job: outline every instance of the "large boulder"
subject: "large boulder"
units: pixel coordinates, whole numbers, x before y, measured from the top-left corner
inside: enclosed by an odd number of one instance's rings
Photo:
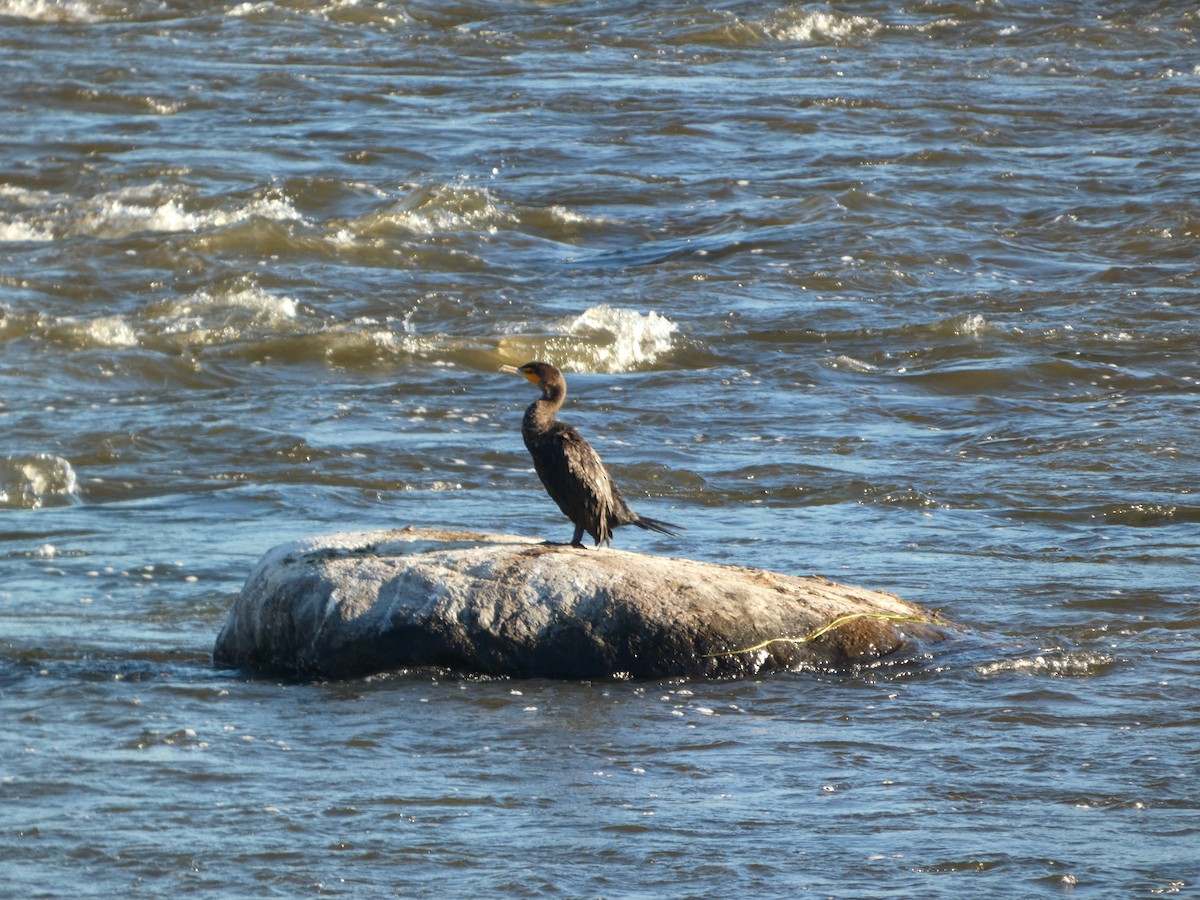
[[[926,611],[893,595],[836,584],[819,577],[796,577],[765,571],[607,549],[579,549],[512,536],[408,528],[402,531],[343,533],[285,544],[268,552],[251,573],[215,644],[216,664],[258,672],[338,677],[425,666],[504,676],[569,678],[698,676],[731,677],[770,670],[837,669],[894,654],[921,655],[923,646],[945,638],[950,629]]]

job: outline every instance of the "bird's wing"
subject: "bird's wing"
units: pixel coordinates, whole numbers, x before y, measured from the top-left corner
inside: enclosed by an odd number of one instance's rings
[[[597,452],[575,429],[562,423],[557,424],[546,437],[546,450],[538,455],[535,462],[547,491],[560,507],[573,521],[582,522],[587,530],[595,535],[607,537],[613,501],[611,479]]]

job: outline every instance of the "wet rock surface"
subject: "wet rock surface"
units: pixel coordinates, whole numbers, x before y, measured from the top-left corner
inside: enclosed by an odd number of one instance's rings
[[[217,665],[261,673],[338,677],[425,666],[498,676],[570,678],[733,677],[772,670],[841,669],[890,656],[918,656],[953,630],[920,607],[889,594],[837,584],[820,577],[796,577],[761,570],[613,550],[583,550],[507,535],[409,528],[402,531],[341,533],[288,543],[270,550],[252,571],[217,640],[213,658]]]

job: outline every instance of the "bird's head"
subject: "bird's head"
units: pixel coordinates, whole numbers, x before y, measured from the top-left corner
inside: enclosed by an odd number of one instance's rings
[[[552,395],[565,395],[566,388],[565,381],[559,369],[548,363],[535,361],[527,363],[519,367],[508,365],[501,366],[500,371],[510,374],[520,375],[536,385],[542,390],[543,396],[548,398]]]

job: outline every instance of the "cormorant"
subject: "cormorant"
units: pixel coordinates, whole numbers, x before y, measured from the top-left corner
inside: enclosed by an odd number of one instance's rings
[[[502,366],[501,372],[521,375],[541,388],[541,397],[527,408],[522,423],[522,436],[546,491],[575,526],[571,546],[583,547],[582,538],[585,531],[593,538],[597,547],[611,541],[611,530],[618,526],[632,525],[670,535],[680,526],[640,516],[631,509],[621,495],[597,452],[573,427],[555,418],[566,396],[566,383],[559,369],[545,362],[530,362],[520,367]]]

